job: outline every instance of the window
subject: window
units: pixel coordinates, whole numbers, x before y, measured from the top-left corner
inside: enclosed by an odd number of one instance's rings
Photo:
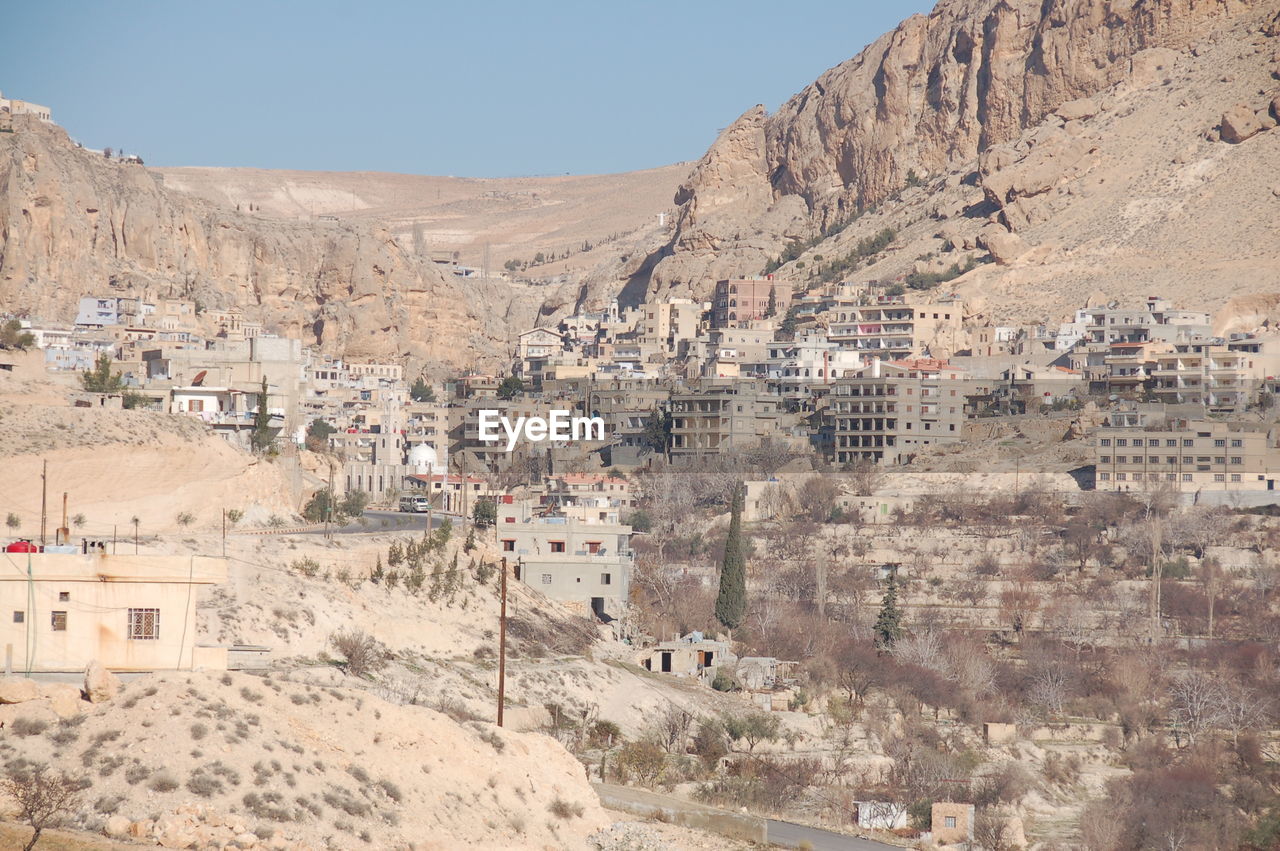
[[[1243,459],[1242,456],[1231,456],[1231,464],[1235,465],[1239,465],[1243,463]]]
[[[944,816],[944,824],[946,828],[955,828],[957,825],[957,816]]]
[[[1230,480],[1233,482],[1241,482],[1241,474],[1231,474]]]
[[[1225,482],[1225,475],[1220,473],[1214,475],[1214,482]]]
[[[133,640],[159,640],[159,608],[128,608],[128,639]]]
[[[1106,472],[1102,472],[1100,475],[1101,480],[1106,481],[1110,481],[1110,473]]]
[[[552,580],[552,574],[541,574],[541,584],[547,585],[551,584]]]
[[[597,554],[600,552],[601,542],[587,542],[587,549],[588,553],[593,554]],[[601,519],[604,520],[603,513]]]
[[[1214,447],[1226,447],[1225,439],[1214,439]]]
[[[1128,456],[1116,456],[1116,463],[1120,464],[1124,464],[1128,462]]]
[[[504,539],[502,542],[502,550],[505,552],[513,552],[515,549],[515,539]]]
[[[65,591],[59,593],[58,598],[59,602],[68,602],[70,599],[70,593]]]
[[[67,611],[51,611],[51,627],[53,631],[66,631],[67,627]]]
[[[1231,448],[1242,448],[1243,444],[1242,439],[1231,439]]]
[[[1182,476],[1182,481],[1189,482],[1193,481],[1193,475],[1189,473],[1183,473]]]
[[[1116,447],[1126,447],[1128,444],[1128,439],[1121,438],[1116,440]]]
[[[550,541],[549,543],[551,553],[565,553],[565,541]]]
[[[13,613],[13,623],[17,624],[21,624],[25,622],[25,611],[15,610]]]
[[[1103,438],[1100,442],[1100,446],[1108,447],[1112,445],[1112,442],[1110,438]]]
[[[601,575],[600,584],[603,585],[611,585],[611,573],[602,573]]]
[[[1191,447],[1194,445],[1194,441],[1191,439],[1183,439],[1182,444],[1185,447]]]
[[[1111,463],[1111,456],[1100,456],[1100,463],[1107,464]]]
[[[1116,475],[1117,480],[1122,481],[1126,481],[1127,477],[1126,473],[1122,472]]]
[[[1165,442],[1166,447],[1177,447],[1177,439],[1167,439]]]
[[[1151,464],[1159,464],[1159,456],[1149,456],[1148,461]]]

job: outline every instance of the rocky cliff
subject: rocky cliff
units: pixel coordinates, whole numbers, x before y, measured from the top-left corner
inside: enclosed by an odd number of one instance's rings
[[[448,367],[495,366],[505,352],[511,331],[528,327],[540,306],[540,298],[497,281],[461,280],[400,247],[379,222],[310,222],[252,216],[168,189],[154,172],[76,147],[61,128],[18,116],[12,133],[0,134],[0,306],[49,319],[71,320],[80,295],[114,292],[193,297],[206,307],[240,306],[271,329],[350,357],[388,357]]]
[[[700,293],[723,273],[755,273],[787,242],[839,228],[860,212],[896,198],[906,188],[974,169],[980,155],[1013,142],[1059,108],[1137,76],[1158,84],[1162,66],[1157,50],[1184,49],[1234,21],[1277,9],[1273,0],[942,0],[930,15],[914,15],[852,59],[829,70],[771,115],[756,106],[733,123],[700,161],[675,198],[680,207],[677,232],[651,277],[655,289],[688,288]],[[1084,156],[1079,144],[1061,144],[1055,155],[1074,162]],[[1023,211],[1012,210],[1002,223],[1014,230],[1029,223]],[[988,175],[1017,159],[1009,152],[985,165]],[[996,178],[988,195],[999,207],[1012,198],[998,194]]]

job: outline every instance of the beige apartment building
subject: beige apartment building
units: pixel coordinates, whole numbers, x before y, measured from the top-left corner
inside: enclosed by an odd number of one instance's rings
[[[691,340],[697,336],[703,306],[688,299],[673,298],[666,302],[655,302],[647,303],[642,306],[642,315],[640,341],[656,345],[668,352],[675,352],[682,340]]]
[[[1114,414],[1108,426],[1098,429],[1094,437],[1096,489],[1113,491],[1146,490],[1165,487],[1182,492],[1211,491],[1269,491],[1275,489],[1276,472],[1280,459],[1273,446],[1272,435],[1258,425],[1242,425],[1216,421],[1176,421],[1170,424],[1147,424],[1145,414]]]
[[[885,362],[877,359],[866,367],[836,382],[829,397],[829,415],[834,421],[834,458],[840,464],[867,460],[889,464],[901,463],[924,445],[958,442],[962,436],[966,388],[963,370],[936,359],[921,359]]]
[[[962,343],[963,303],[958,300],[916,303],[907,303],[903,297],[880,296],[876,299],[839,297],[827,311],[828,323],[827,339],[841,348],[888,360],[906,358],[921,354],[928,350],[934,355],[955,353]]]
[[[1266,379],[1280,373],[1280,353],[1277,349],[1278,339],[1247,337],[1230,341],[1218,338],[1200,339],[1172,343],[1169,351],[1156,352],[1151,373],[1153,381],[1152,392],[1159,401],[1169,404],[1201,404],[1214,413],[1244,410]]]
[[[82,671],[94,658],[111,670],[136,671],[226,667],[226,648],[196,646],[196,606],[200,589],[227,581],[227,565],[224,559],[199,556],[121,555],[66,553],[0,553],[6,568],[0,572],[0,642],[14,671]]]

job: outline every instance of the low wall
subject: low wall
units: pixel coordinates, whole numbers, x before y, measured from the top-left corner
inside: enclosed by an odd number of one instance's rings
[[[767,842],[767,824],[764,818],[730,812],[700,805],[673,797],[636,789],[608,784],[592,783],[603,807],[647,818],[653,818],[691,828],[708,831],[737,840],[763,844]]]

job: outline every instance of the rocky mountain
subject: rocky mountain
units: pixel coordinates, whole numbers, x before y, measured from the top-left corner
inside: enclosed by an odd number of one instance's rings
[[[1017,310],[1068,307],[1080,294],[1100,289],[1119,296],[1176,282],[1190,299],[1216,298],[1276,286],[1276,203],[1271,184],[1255,176],[1276,174],[1276,106],[1280,8],[1275,0],[1161,0],[1145,3],[1092,0],[943,0],[929,16],[914,15],[852,59],[826,72],[772,115],[754,106],[724,131],[678,191],[678,227],[671,241],[652,256],[650,291],[706,292],[716,277],[758,273],[771,260],[784,262],[778,274],[802,282],[823,276],[822,265],[887,227],[896,233],[892,246],[863,261],[856,277],[890,278],[995,259],[1006,266],[981,265],[955,284],[977,300]],[[1062,299],[1046,298],[1045,283],[1062,280]],[[1035,272],[1006,268],[1031,254]],[[1187,263],[1169,270],[1167,248]]]
[[[384,223],[376,221],[303,221],[255,216],[166,187],[163,177],[141,166],[110,159],[73,145],[61,128],[16,115],[13,134],[0,134],[0,305],[39,316],[70,320],[79,295],[112,292],[192,297],[207,307],[239,306],[274,330],[349,356],[405,357],[412,362],[454,367],[498,364],[511,335],[531,324],[543,301],[540,292],[491,280],[460,279],[397,243]]]

